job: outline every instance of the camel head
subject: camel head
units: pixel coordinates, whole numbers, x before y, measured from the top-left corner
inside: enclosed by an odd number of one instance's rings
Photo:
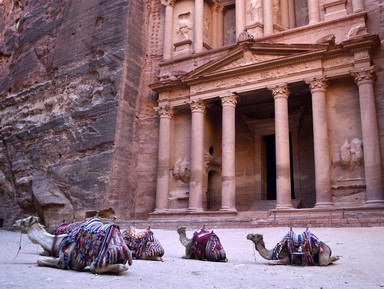
[[[14,224],[13,223],[13,228],[19,229],[22,233],[27,233],[30,228],[35,224],[39,224],[39,218],[35,216],[30,216],[23,219],[16,220]]]
[[[186,227],[179,227],[177,228],[177,232],[180,236],[180,234],[186,235]]]
[[[253,234],[251,233],[247,235],[247,239],[248,239],[252,241],[257,245],[257,243],[259,243],[264,246],[265,246],[264,240],[263,239],[263,235],[261,234]]]

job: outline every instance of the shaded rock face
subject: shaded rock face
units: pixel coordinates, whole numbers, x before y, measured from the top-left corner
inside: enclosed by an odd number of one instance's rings
[[[136,111],[144,51],[143,40],[144,34],[144,4],[139,1],[118,0],[114,1],[69,1],[43,0],[31,1],[1,0],[0,5],[0,137],[0,215],[6,228],[18,214],[38,214],[48,226],[54,226],[61,220],[83,219],[86,211],[107,209],[111,207],[119,216],[129,215],[129,204],[135,193],[135,178],[130,168],[135,166],[136,160],[134,132]],[[124,193],[116,192],[117,184],[125,189]],[[129,42],[129,32],[135,36],[135,41]],[[130,63],[129,74],[123,70]],[[123,135],[116,137],[118,130],[124,131]],[[117,200],[123,193],[125,201]],[[127,20],[134,14],[131,22]],[[128,162],[125,156],[131,156]]]

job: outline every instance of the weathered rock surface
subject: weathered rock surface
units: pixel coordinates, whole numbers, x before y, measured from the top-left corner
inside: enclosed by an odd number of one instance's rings
[[[24,213],[37,213],[44,220],[49,220],[48,226],[57,224],[61,219],[83,219],[86,211],[112,209],[121,217],[129,216],[137,186],[136,169],[137,158],[135,132],[145,51],[145,1],[54,1],[20,1],[2,0],[0,4],[0,109],[1,113],[0,128],[1,139],[0,148],[0,218],[4,219],[4,227],[9,226],[17,215]]]

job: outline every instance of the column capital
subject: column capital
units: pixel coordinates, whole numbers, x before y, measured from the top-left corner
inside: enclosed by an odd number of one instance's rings
[[[157,107],[156,110],[161,118],[172,118],[173,114],[173,110],[171,106],[169,105],[165,105],[163,106]]]
[[[174,6],[176,1],[177,0],[161,0],[161,4],[165,6],[169,6],[167,5]]]
[[[223,96],[220,96],[221,100],[222,106],[231,106],[236,107],[238,96],[236,94],[230,93]]]
[[[311,91],[325,91],[327,87],[327,78],[323,76],[318,76],[320,77],[316,77],[305,79],[305,81],[309,86]]]
[[[373,66],[365,68],[364,68],[352,71],[351,72],[351,73],[354,78],[357,85],[359,85],[365,83],[373,83],[375,79],[375,71]]]
[[[200,99],[198,100],[193,100],[190,102],[190,106],[191,110],[192,113],[197,112],[205,113],[205,106],[202,100]]]
[[[271,90],[273,95],[274,99],[281,98],[288,98],[290,92],[289,91],[287,83],[282,83],[284,84],[272,85],[267,87],[267,89]]]

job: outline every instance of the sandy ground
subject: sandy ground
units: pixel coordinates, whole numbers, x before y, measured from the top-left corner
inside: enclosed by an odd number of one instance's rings
[[[270,266],[255,250],[252,242],[246,239],[247,233],[262,233],[268,249],[272,247],[288,232],[288,228],[277,228],[241,229],[219,229],[215,230],[226,250],[229,261],[225,263],[216,263],[212,262],[182,259],[184,248],[179,241],[176,231],[159,230],[153,229],[155,235],[162,244],[165,250],[164,262],[135,260],[129,270],[119,275],[94,275],[88,271],[84,272],[69,271],[37,266],[36,262],[42,249],[38,246],[31,243],[26,235],[22,235],[21,242],[21,249],[18,254],[21,233],[0,230],[0,288],[48,288],[52,289],[93,288],[162,288],[166,289],[215,288],[325,288],[359,288],[363,289],[376,288],[384,288],[384,252],[383,248],[384,236],[384,227],[362,228],[313,228],[311,232],[331,247],[334,255],[342,256],[334,265],[322,267]],[[302,233],[304,228],[294,228],[296,233]],[[193,231],[189,230],[186,235],[191,236]]]

